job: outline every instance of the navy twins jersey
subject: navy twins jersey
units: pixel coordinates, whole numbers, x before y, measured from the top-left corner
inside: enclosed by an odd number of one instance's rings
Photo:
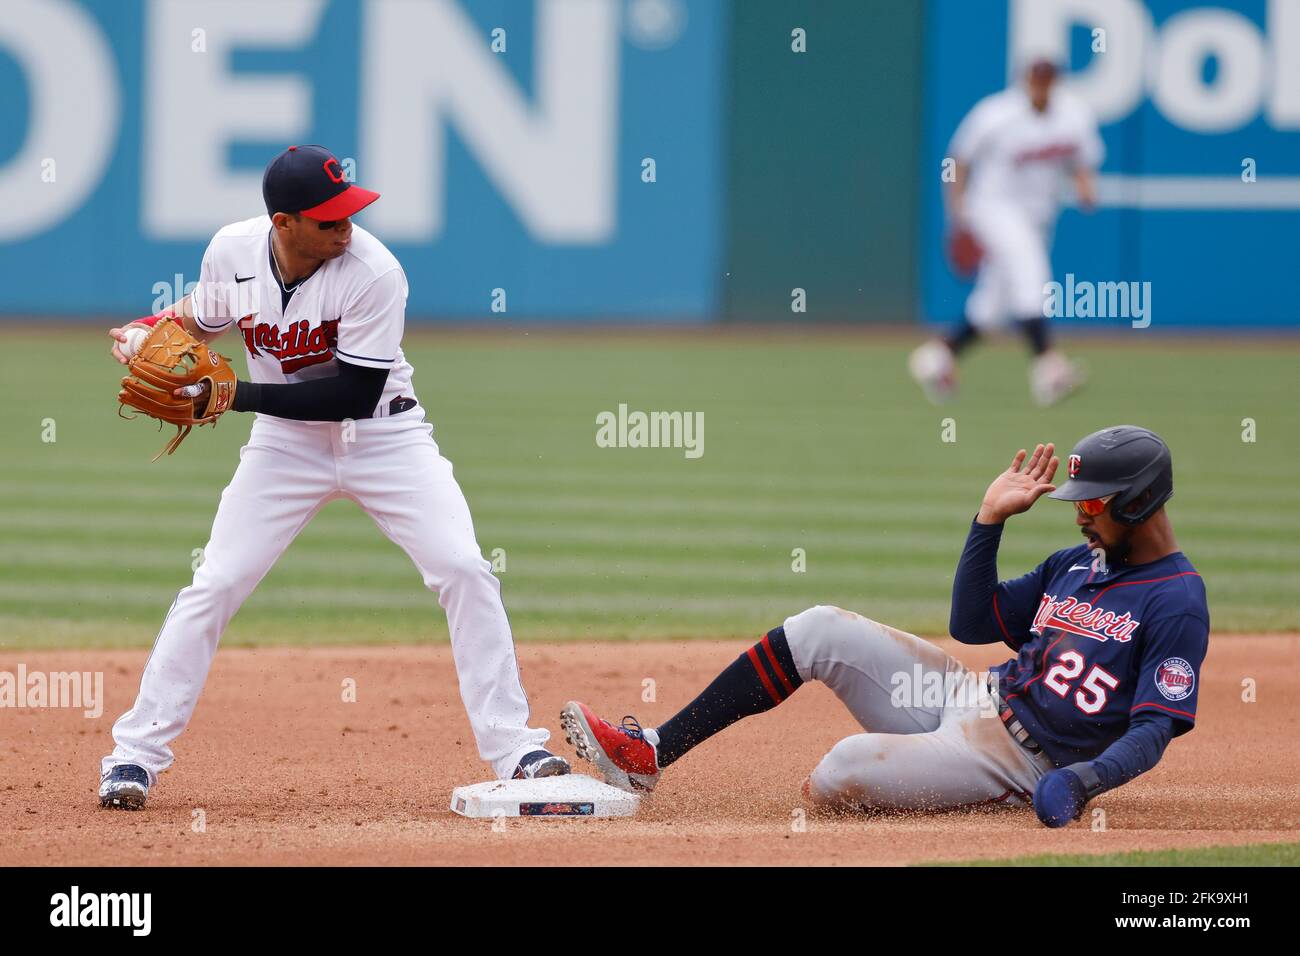
[[[1173,720],[1175,737],[1191,729],[1195,720],[1199,673],[1208,645],[1209,615],[1202,579],[1181,551],[1144,565],[1094,570],[1092,553],[1086,544],[1055,553],[1026,576],[997,585],[993,609],[1003,638],[1020,656],[996,668],[999,692],[1032,737],[1058,766],[1096,757],[1127,730],[1131,719],[1145,712],[1165,714]]]

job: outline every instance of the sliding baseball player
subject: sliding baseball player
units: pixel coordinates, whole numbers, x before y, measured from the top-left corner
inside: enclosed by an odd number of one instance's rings
[[[1196,716],[1200,668],[1208,647],[1209,615],[1202,578],[1179,548],[1165,506],[1173,491],[1172,464],[1165,442],[1147,429],[1117,425],[1081,439],[1067,460],[1068,481],[1058,490],[1052,482],[1059,464],[1051,444],[1020,452],[988,488],[966,539],[953,582],[950,631],[965,644],[1004,644],[1016,655],[980,676],[930,642],[844,609],[820,605],[790,617],[741,655],[678,713],[653,729],[628,716],[615,726],[578,700],[564,706],[560,724],[579,756],[596,764],[608,783],[633,791],[653,789],[664,769],[738,720],[779,706],[807,682],[820,681],[832,690],[863,728],[833,746],[804,782],[803,793],[815,805],[854,809],[942,810],[985,805],[1032,805],[1041,822],[1055,828],[1079,818],[1089,800],[1155,767],[1172,739],[1192,729]],[[1005,522],[1046,495],[1070,501],[1082,543],[1057,551],[1025,575],[998,582],[997,555]]]

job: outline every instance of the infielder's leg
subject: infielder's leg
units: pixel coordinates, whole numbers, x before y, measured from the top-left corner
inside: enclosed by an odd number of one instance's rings
[[[520,680],[511,630],[501,598],[500,584],[478,547],[468,505],[453,475],[451,463],[442,457],[428,427],[416,421],[413,428],[395,429],[391,422],[358,425],[357,451],[339,458],[346,487],[384,532],[411,557],[446,613],[461,694],[481,756],[500,778],[509,778],[523,755],[544,747],[550,732],[529,727],[529,705]]]
[[[995,329],[1012,320],[1024,320],[1043,317],[1044,287],[1052,278],[1044,231],[1028,219],[1023,212],[1008,204],[984,202],[968,210],[969,225],[984,251],[975,286],[967,300],[966,312],[972,324],[981,331]]]
[[[222,495],[202,561],[190,586],[180,591],[167,614],[147,662],[135,704],[114,724],[115,749],[101,761],[103,774],[119,763],[135,763],[148,770],[152,783],[174,760],[169,744],[186,728],[203,689],[218,642],[229,620],[299,532],[328,499],[334,487],[332,457],[328,455],[328,442],[312,442],[303,428],[291,439],[282,428],[257,422],[232,480]]]
[[[983,203],[969,211],[970,225],[986,253],[975,286],[967,302],[967,314],[976,328],[982,331],[1013,321],[1026,338],[1033,356],[1030,374],[1031,391],[1038,404],[1051,405],[1082,385],[1086,377],[1084,370],[1053,347],[1048,316],[1044,315],[1045,287],[1052,280],[1050,259],[1051,227],[1031,221],[1022,211],[1008,204]]]

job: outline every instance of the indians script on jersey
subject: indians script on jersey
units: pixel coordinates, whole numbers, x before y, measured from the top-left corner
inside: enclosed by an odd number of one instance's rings
[[[290,374],[309,366],[326,362],[334,358],[334,350],[337,346],[339,319],[325,320],[313,330],[308,320],[296,321],[282,331],[274,324],[263,322],[254,323],[250,315],[239,323],[246,347],[251,357],[257,357],[260,349],[278,360],[285,374]]]

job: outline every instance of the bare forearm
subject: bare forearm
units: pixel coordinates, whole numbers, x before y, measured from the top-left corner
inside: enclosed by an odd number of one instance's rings
[[[1080,206],[1085,210],[1091,211],[1096,205],[1097,198],[1096,187],[1096,178],[1092,169],[1077,169],[1074,175],[1074,183]]]
[[[949,223],[956,223],[960,222],[964,213],[964,201],[970,165],[959,162],[955,165],[953,181],[945,182],[943,193],[945,212]]]
[[[225,328],[216,332],[209,331],[200,326],[194,317],[192,295],[188,294],[163,310],[161,314],[173,313],[188,333],[200,341],[207,343],[211,342],[220,337],[226,330]]]

